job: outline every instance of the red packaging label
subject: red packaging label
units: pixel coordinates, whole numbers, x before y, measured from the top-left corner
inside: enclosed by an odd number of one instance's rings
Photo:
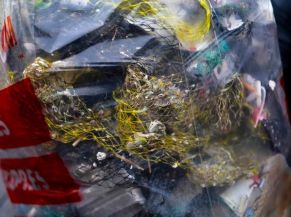
[[[43,156],[20,159],[2,159],[0,162],[5,185],[9,196],[12,203],[21,204],[46,205],[56,205],[77,202],[81,200],[79,193],[79,185],[73,180],[60,157],[56,153]]]
[[[0,91],[0,149],[7,149],[31,146],[37,145],[50,140],[50,134],[44,116],[42,112],[42,108],[35,94],[34,89],[29,79],[26,79]]]

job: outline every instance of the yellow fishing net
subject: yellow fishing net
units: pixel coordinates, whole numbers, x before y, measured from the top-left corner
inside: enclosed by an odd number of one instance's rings
[[[138,168],[143,169],[132,160],[120,155],[125,152],[138,159],[143,160],[149,164],[162,163],[188,170],[190,176],[193,181],[205,185],[218,185],[232,182],[242,175],[254,170],[256,166],[247,158],[241,166],[233,152],[231,143],[237,133],[232,133],[239,129],[242,120],[244,104],[243,86],[238,75],[234,76],[225,87],[203,97],[199,96],[199,89],[187,87],[185,79],[181,74],[177,73],[166,75],[148,75],[145,68],[136,64],[127,67],[124,84],[114,92],[113,97],[116,103],[116,107],[105,110],[91,110],[79,97],[72,95],[62,95],[58,94],[61,90],[72,88],[63,81],[50,72],[50,64],[44,60],[37,58],[35,63],[28,67],[24,73],[28,77],[33,81],[37,94],[44,106],[46,118],[54,140],[75,145],[82,141],[93,141],[118,158]]]
[[[185,1],[183,5],[175,3],[175,1],[163,0],[125,0],[116,6],[119,10],[128,14],[135,19],[141,18],[145,20],[152,19],[155,24],[152,26],[167,26],[168,31],[170,28],[176,36],[180,43],[187,49],[191,50],[195,49],[196,43],[207,35],[210,30],[211,24],[211,9],[209,4],[207,0]]]
[[[186,109],[189,93],[186,89],[182,89],[178,86],[184,83],[182,77],[175,75],[157,77],[153,76],[147,76],[139,66],[132,66],[128,68],[127,75],[123,88],[115,93],[115,99],[117,103],[116,109],[117,127],[117,131],[123,145],[126,150],[144,159],[148,159],[153,162],[163,162],[172,165],[183,165],[185,160],[190,150],[203,144],[208,139],[196,137],[193,133],[191,125],[186,126],[187,122],[185,120],[187,109]]]

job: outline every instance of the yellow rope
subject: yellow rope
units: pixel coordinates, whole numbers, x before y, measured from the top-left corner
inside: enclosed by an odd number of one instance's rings
[[[182,45],[186,45],[188,49],[192,49],[196,45],[197,41],[201,40],[206,36],[210,29],[211,23],[211,9],[209,4],[207,0],[197,0],[204,11],[204,19],[200,20],[196,20],[186,21],[184,20],[176,14],[169,10],[166,5],[161,4],[158,0],[144,0],[140,1],[132,0],[124,0],[118,7],[120,11],[125,11],[129,13],[135,14],[139,17],[152,17],[156,19],[159,25],[160,22],[161,27],[166,25],[169,29],[168,30],[172,29],[172,30]],[[189,14],[190,17],[193,14]]]
[[[196,23],[188,23],[184,21],[180,20],[177,25],[174,29],[177,37],[181,43],[186,44],[187,44],[190,49],[195,47],[195,43],[201,39],[203,39],[209,31],[210,30],[211,22],[211,10],[209,4],[206,0],[199,0],[199,2],[205,13],[204,20],[202,20]]]

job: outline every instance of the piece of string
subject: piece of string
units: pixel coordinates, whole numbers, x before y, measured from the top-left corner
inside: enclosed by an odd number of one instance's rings
[[[179,50],[180,54],[180,59],[181,57],[183,71],[187,87],[187,88],[191,88],[190,87],[189,81],[186,75],[186,70],[183,56],[181,52],[181,44],[179,44],[180,48]],[[194,130],[196,135],[199,136],[195,119],[194,109],[192,109],[191,110],[190,114],[192,117]],[[211,196],[208,188],[206,188],[207,195],[209,202],[210,207],[211,215],[214,216],[213,213],[213,206]],[[209,4],[208,0],[201,0],[200,3],[202,2],[204,7],[206,8],[210,8],[210,2]],[[200,160],[201,164],[203,162],[200,150],[198,153]],[[189,105],[193,108],[193,103],[192,103]],[[210,26],[209,27],[210,29]]]

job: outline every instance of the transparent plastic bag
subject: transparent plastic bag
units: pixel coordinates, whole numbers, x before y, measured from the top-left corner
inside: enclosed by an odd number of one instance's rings
[[[263,186],[273,178],[263,172],[268,158],[277,159],[271,162],[281,162],[281,158],[270,158],[278,152],[286,155],[290,149],[290,129],[283,92],[280,83],[282,72],[272,8],[270,1],[202,0],[193,1],[113,0],[108,1],[96,0],[81,1],[77,0],[46,1],[2,0],[1,4],[2,18],[0,83],[3,88],[1,98],[0,120],[8,126],[26,126],[24,133],[9,135],[17,146],[11,147],[0,136],[1,166],[8,197],[4,197],[5,204],[9,197],[16,216],[133,216],[251,216],[259,216],[266,207],[263,197],[258,195],[259,209],[254,199],[259,188],[264,192],[270,191],[270,185]],[[45,188],[37,192],[33,187],[31,179],[41,183],[43,179],[51,188]],[[17,192],[12,191],[14,173]],[[24,176],[17,167],[26,166]],[[0,204],[4,212],[9,208]],[[8,167],[13,160],[15,168]],[[24,200],[24,194],[33,201]],[[278,164],[285,170],[284,163]],[[31,138],[41,138],[40,142]],[[49,134],[48,138],[40,137]]]

